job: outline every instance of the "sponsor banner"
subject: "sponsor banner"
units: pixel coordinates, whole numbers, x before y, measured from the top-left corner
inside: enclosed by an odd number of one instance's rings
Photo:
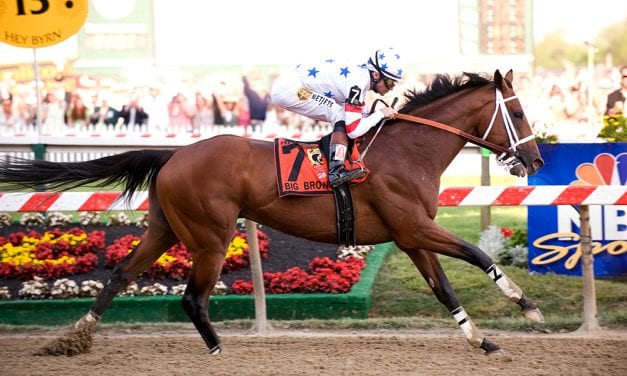
[[[539,144],[540,151],[546,164],[535,176],[529,177],[528,185],[625,185],[627,180],[627,143],[596,143],[594,144]],[[551,273],[573,275],[581,275],[581,259],[579,206],[564,205],[560,206],[529,206],[528,211],[529,269],[531,273]],[[595,275],[600,277],[619,276],[627,276],[627,205],[590,205],[590,221]]]
[[[28,1],[22,0],[0,0],[0,41],[14,46],[26,48],[38,48],[51,46],[60,43],[76,33],[84,23],[88,13],[88,5],[86,0],[53,1],[49,0]]]

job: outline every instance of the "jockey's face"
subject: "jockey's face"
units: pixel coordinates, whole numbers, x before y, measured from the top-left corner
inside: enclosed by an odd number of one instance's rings
[[[372,72],[373,85],[372,90],[376,92],[377,94],[384,95],[393,89],[396,84],[397,83],[393,80],[383,76],[378,72],[374,71],[376,72]]]

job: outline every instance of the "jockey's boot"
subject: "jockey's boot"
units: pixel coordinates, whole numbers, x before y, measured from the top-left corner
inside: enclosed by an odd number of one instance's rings
[[[358,168],[350,170],[346,170],[344,163],[346,159],[346,152],[347,146],[342,144],[330,144],[329,173],[328,177],[331,187],[336,187],[346,182],[363,177],[367,173],[362,168]]]
[[[344,121],[339,121],[334,124],[334,128],[331,136],[329,148],[329,156],[328,160],[329,168],[329,183],[331,187],[336,187],[346,182],[365,176],[366,172],[361,168],[349,170],[346,169],[344,163],[347,157],[348,136],[347,135]]]

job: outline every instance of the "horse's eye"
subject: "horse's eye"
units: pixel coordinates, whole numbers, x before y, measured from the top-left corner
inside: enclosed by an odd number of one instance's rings
[[[522,119],[523,117],[523,113],[521,112],[514,112],[514,117],[519,118],[517,119]]]

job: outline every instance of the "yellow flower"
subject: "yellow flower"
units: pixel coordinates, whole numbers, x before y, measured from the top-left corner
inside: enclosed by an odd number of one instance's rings
[[[233,239],[229,245],[228,249],[227,250],[226,257],[227,259],[234,256],[241,255],[244,253],[244,250],[248,249],[248,245],[245,239],[241,237],[237,236],[233,238]]]
[[[37,266],[46,264],[57,265],[64,263],[72,264],[76,261],[74,257],[63,256],[55,260],[40,260],[35,258],[34,251],[37,245],[42,242],[46,242],[54,244],[63,239],[73,246],[83,243],[87,240],[86,232],[78,236],[71,234],[65,233],[55,239],[51,232],[45,232],[40,239],[28,236],[24,236],[19,246],[14,246],[10,242],[0,247],[0,262],[18,266],[29,265]]]
[[[176,261],[178,259],[175,257],[171,256],[166,253],[163,253],[156,262],[162,266],[165,266],[172,262]]]

